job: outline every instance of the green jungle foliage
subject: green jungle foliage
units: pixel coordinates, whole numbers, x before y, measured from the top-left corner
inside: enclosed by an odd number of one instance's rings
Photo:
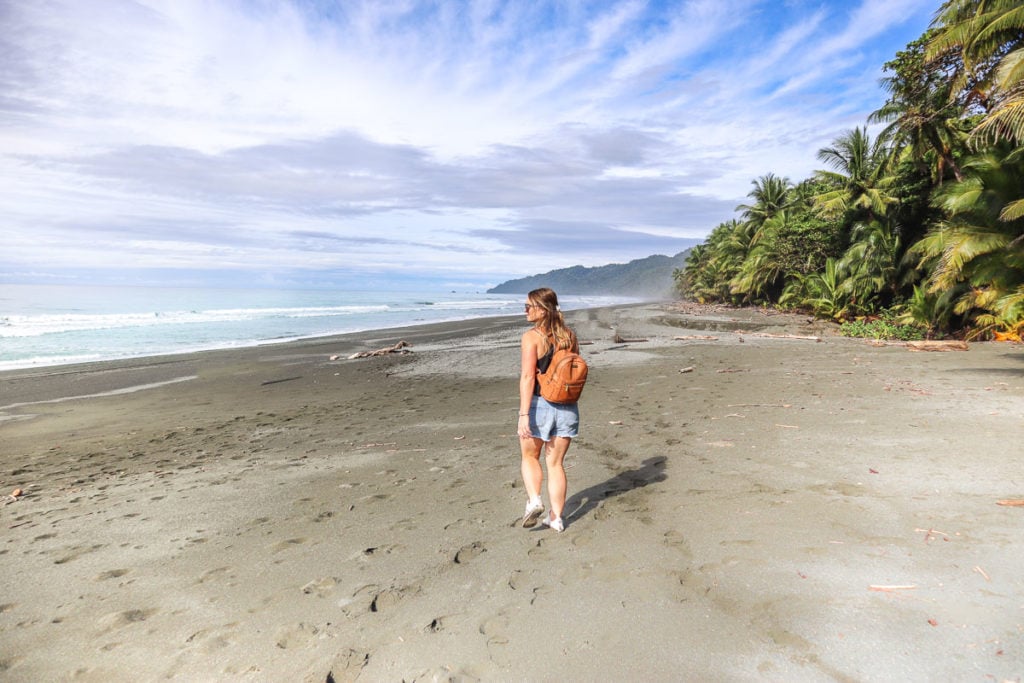
[[[867,121],[885,126],[874,139],[865,127],[849,130],[817,153],[823,169],[795,184],[770,172],[753,181],[748,203],[737,206],[738,217],[715,227],[704,242],[691,250],[684,266],[672,274],[679,294],[703,302],[767,305],[806,311],[844,324],[843,334],[895,339],[956,335],[971,338],[1019,338],[1024,332],[1024,0],[948,0],[942,4],[930,29],[884,65],[887,100]]]
[[[891,311],[884,311],[878,317],[864,318],[843,322],[840,327],[840,332],[843,336],[886,340],[909,341],[923,340],[927,335],[927,329],[917,324],[901,322],[900,317]]]

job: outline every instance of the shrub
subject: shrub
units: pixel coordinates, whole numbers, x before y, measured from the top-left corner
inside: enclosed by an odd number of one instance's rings
[[[842,323],[840,327],[840,332],[843,336],[884,340],[911,341],[925,339],[927,331],[925,327],[917,324],[906,324],[898,322],[896,314],[891,311],[884,311],[878,316],[864,317]]]

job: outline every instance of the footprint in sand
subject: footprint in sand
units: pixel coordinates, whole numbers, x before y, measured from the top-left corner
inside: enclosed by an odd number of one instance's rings
[[[346,616],[358,616],[361,614],[365,614],[370,611],[370,604],[374,601],[374,597],[377,593],[379,587],[373,584],[369,584],[358,589],[348,598],[343,598],[338,601],[338,605]]]
[[[221,626],[201,630],[194,633],[185,640],[186,644],[193,646],[198,646],[204,653],[214,653],[230,646],[234,641],[233,636],[237,633],[239,624],[238,622],[232,622]]]
[[[360,555],[367,557],[390,554],[401,546],[390,544],[388,545],[376,546],[368,547],[361,551]]]
[[[308,542],[308,539],[304,538],[294,538],[290,539],[287,539],[276,544],[270,547],[271,553],[278,553],[295,547],[296,546],[304,544]]]
[[[96,581],[102,581],[121,577],[129,573],[129,569],[114,569],[112,570],[105,571],[97,575],[94,579]]]
[[[424,633],[438,633],[444,630],[444,621],[442,617],[436,617],[423,629]]]
[[[486,551],[486,549],[482,543],[478,541],[461,547],[455,554],[453,560],[454,564],[465,564]]]
[[[418,592],[419,588],[415,585],[398,588],[380,589],[378,585],[370,584],[359,588],[350,598],[339,601],[339,606],[347,616],[354,617],[369,613],[376,613],[388,611],[409,595]]]
[[[417,681],[458,681],[464,683],[478,683],[481,679],[461,668],[452,668],[448,665],[444,665],[439,667],[421,672],[415,676],[412,680]]]
[[[576,547],[584,547],[590,544],[595,539],[596,535],[592,529],[588,529],[588,530],[576,533],[572,538],[572,545]]]
[[[344,598],[339,601],[338,605],[347,616],[352,617],[360,616],[370,611],[370,606],[374,601],[376,596],[379,591],[379,586],[372,584],[362,586],[358,589],[348,598]]]
[[[468,520],[461,518],[453,522],[446,525],[443,530],[447,531],[453,529],[464,529],[475,525]]]
[[[340,580],[334,577],[323,577],[309,582],[301,588],[301,592],[308,595],[315,595],[322,598],[333,592]]]
[[[106,545],[102,544],[96,544],[89,546],[80,545],[67,548],[67,554],[54,561],[54,564],[61,565],[72,561],[82,556],[102,549]]]
[[[536,542],[534,547],[527,551],[528,556],[533,559],[543,559],[548,557],[550,553],[547,548],[543,547],[548,539],[541,539]]]
[[[375,613],[382,612],[390,609],[400,602],[406,592],[402,589],[390,589],[381,591],[374,595],[369,607],[370,612]]]
[[[105,633],[122,629],[131,625],[143,622],[158,612],[158,609],[132,609],[119,612],[108,614],[100,618],[97,622],[101,633]]]
[[[710,578],[708,573],[704,572],[704,566],[697,572],[689,570],[677,571],[671,571],[670,575],[674,576],[678,585],[678,591],[676,591],[674,596],[677,601],[684,602],[696,595],[701,596],[707,595],[717,584],[716,580]]]
[[[396,522],[389,527],[389,531],[415,531],[419,528],[417,522],[412,519],[406,518]]]
[[[634,503],[630,502],[628,493],[617,495],[613,498],[609,498],[602,502],[594,512],[593,517],[596,521],[601,521],[617,517],[622,517],[637,518],[635,513],[642,512],[646,512],[647,508],[638,505]]]
[[[679,532],[675,530],[669,530],[663,536],[663,544],[668,547],[680,549],[685,552],[689,557],[688,545],[686,542],[685,537]]]
[[[534,588],[532,592],[532,596],[529,603],[531,606],[535,604],[538,599],[549,593],[553,592],[554,588],[545,585],[541,585]],[[576,585],[580,585],[576,582],[571,583],[563,580],[563,584]]]
[[[197,584],[202,584],[214,580],[219,580],[230,572],[232,568],[224,566],[212,569],[205,572],[196,581]]]
[[[335,657],[325,678],[326,683],[352,683],[357,680],[370,658],[370,652],[347,649]]]
[[[358,503],[373,503],[385,501],[390,499],[392,495],[386,494],[372,494],[370,495],[364,496],[358,499]]]
[[[521,570],[513,570],[508,579],[507,584],[513,590],[519,590],[523,587],[525,578]]]
[[[319,638],[321,629],[314,625],[303,623],[287,627],[280,631],[276,639],[276,646],[281,649],[293,649],[307,646]]]
[[[486,644],[489,657],[497,665],[503,667],[511,666],[512,662],[508,650],[509,639],[507,635],[509,620],[507,614],[500,612],[481,623],[479,631],[486,639]]]

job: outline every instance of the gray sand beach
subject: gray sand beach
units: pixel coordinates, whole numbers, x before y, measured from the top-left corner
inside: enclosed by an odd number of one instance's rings
[[[0,493],[22,492],[0,500],[0,679],[16,681],[430,681],[515,680],[1020,681],[1024,676],[1024,508],[999,503],[1024,499],[1020,438],[1024,404],[1024,346],[1002,343],[972,343],[967,351],[930,353],[836,336],[834,327],[797,315],[662,303],[569,312],[592,370],[581,404],[581,433],[566,458],[569,489],[565,532],[517,526],[524,502],[516,430],[519,319],[489,319],[199,354],[0,373]],[[404,339],[413,353],[347,360],[349,354],[393,345]]]

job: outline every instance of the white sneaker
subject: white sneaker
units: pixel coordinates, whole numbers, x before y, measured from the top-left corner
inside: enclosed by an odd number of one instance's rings
[[[540,522],[541,524],[547,526],[553,530],[560,533],[564,530],[564,525],[563,521],[561,517],[552,518],[546,518]]]
[[[522,527],[527,528],[535,526],[542,513],[544,512],[544,506],[542,501],[539,498],[534,501],[529,501],[526,506],[522,522]]]

